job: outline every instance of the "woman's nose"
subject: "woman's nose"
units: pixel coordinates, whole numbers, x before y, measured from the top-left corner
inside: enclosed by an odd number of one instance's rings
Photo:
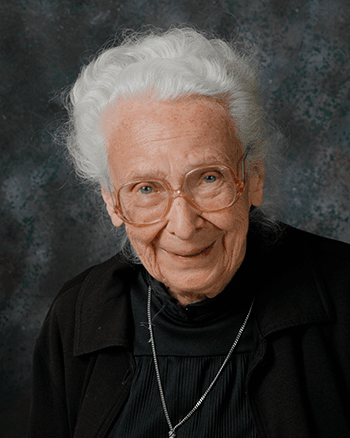
[[[189,240],[193,238],[197,230],[201,227],[204,220],[200,215],[200,211],[191,206],[184,198],[180,197],[176,197],[173,202],[167,217],[168,220],[166,228],[169,233],[174,234],[178,237],[183,240]]]

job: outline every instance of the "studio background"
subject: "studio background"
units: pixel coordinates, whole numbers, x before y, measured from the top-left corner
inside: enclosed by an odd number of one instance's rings
[[[348,0],[236,0],[199,1],[195,0],[61,0],[1,0],[0,9],[1,56],[0,61],[0,144],[1,150],[0,197],[0,258],[0,330],[0,436],[14,438],[24,438],[30,401],[31,361],[34,343],[50,304],[64,282],[88,267],[112,256],[117,245],[110,221],[101,218],[102,202],[87,187],[79,184],[65,159],[63,150],[53,144],[52,133],[65,115],[58,93],[73,82],[82,66],[104,43],[120,33],[122,28],[138,29],[149,24],[167,28],[172,24],[191,23],[229,39],[239,31],[241,38],[258,41],[258,56],[264,67],[263,80],[269,113],[281,128],[290,147],[282,152],[281,163],[285,161],[281,186],[281,220],[305,230],[350,243],[350,188],[349,45],[350,5]]]

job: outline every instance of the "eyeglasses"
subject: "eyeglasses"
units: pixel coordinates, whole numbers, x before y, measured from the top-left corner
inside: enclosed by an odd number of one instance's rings
[[[217,164],[202,166],[189,171],[185,176],[180,189],[174,190],[165,180],[154,178],[131,181],[121,186],[117,194],[117,204],[115,208],[126,223],[141,226],[153,224],[162,220],[169,212],[173,202],[178,197],[182,197],[195,209],[201,212],[217,212],[228,208],[238,201],[243,194],[245,183],[244,162],[248,154],[248,149],[242,161],[242,181],[240,181],[232,168],[225,165]]]

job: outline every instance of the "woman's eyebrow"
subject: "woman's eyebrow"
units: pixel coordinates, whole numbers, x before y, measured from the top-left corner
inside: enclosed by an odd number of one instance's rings
[[[149,170],[149,169],[144,171],[140,170],[130,172],[127,176],[126,179],[129,181],[141,179],[148,179],[157,178],[164,179],[167,177],[167,173],[161,170]]]
[[[154,178],[163,179],[167,179],[169,176],[168,172],[161,169],[150,169],[148,165],[146,167],[140,166],[140,168],[134,170],[127,174],[126,179],[128,181],[136,180],[141,179],[150,179]],[[227,165],[228,160],[223,157],[213,156],[209,160],[204,158],[190,161],[181,167],[181,171],[180,173],[184,176],[190,171],[198,167],[216,165]]]

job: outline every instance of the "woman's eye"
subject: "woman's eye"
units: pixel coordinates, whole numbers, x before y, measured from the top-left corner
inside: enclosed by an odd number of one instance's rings
[[[206,181],[204,182],[211,183],[212,183],[216,181],[217,179],[217,177],[213,175],[208,175],[206,176],[205,176],[204,180]]]
[[[148,194],[152,193],[153,189],[151,186],[144,186],[140,188],[139,191],[142,194]]]

